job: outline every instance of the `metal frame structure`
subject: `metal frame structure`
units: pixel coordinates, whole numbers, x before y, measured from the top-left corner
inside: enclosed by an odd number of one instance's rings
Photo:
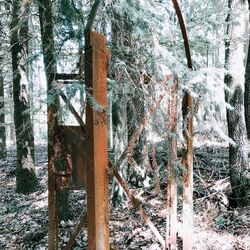
[[[58,238],[57,202],[58,192],[67,189],[76,189],[83,186],[86,181],[84,179],[87,175],[87,215],[83,216],[81,221],[74,231],[72,236],[77,236],[87,219],[92,223],[88,223],[88,243],[89,249],[109,249],[108,202],[108,179],[107,170],[108,166],[107,105],[107,62],[106,41],[105,37],[94,32],[90,32],[89,45],[85,50],[85,82],[89,97],[93,99],[93,102],[88,102],[86,110],[86,126],[67,98],[63,93],[59,91],[61,97],[77,120],[80,125],[76,127],[64,126],[59,126],[57,118],[58,114],[58,101],[54,104],[49,105],[48,112],[49,149],[48,160],[48,188],[49,192],[48,196],[49,222],[49,249],[53,250],[58,249],[59,236]],[[63,80],[65,84],[74,79],[71,75],[61,74],[57,74],[55,80]],[[64,161],[65,167],[62,171],[58,171],[57,164],[58,157]],[[74,237],[72,237],[64,249],[70,249],[74,241]],[[58,88],[58,84],[55,84],[55,88]],[[75,138],[74,133],[78,135]]]
[[[117,162],[116,166],[108,160],[107,91],[107,56],[106,41],[105,37],[89,29],[85,34],[85,85],[87,88],[87,96],[88,100],[86,111],[86,125],[81,119],[65,95],[61,91],[60,95],[78,122],[80,126],[76,129],[78,134],[82,133],[85,138],[85,145],[86,150],[83,154],[83,159],[76,163],[73,153],[76,146],[66,142],[66,148],[71,148],[70,152],[66,152],[70,159],[66,165],[71,165],[71,169],[77,168],[80,172],[85,171],[87,178],[87,216],[85,213],[79,223],[73,232],[70,239],[65,248],[65,250],[71,249],[78,234],[87,221],[88,233],[88,249],[105,250],[109,250],[109,221],[108,188],[108,175],[115,177],[122,187],[133,205],[150,228],[164,249],[172,250],[177,248],[177,187],[174,175],[173,164],[177,159],[177,143],[175,138],[168,138],[172,148],[172,156],[166,168],[168,172],[167,193],[167,225],[165,239],[163,238],[146,213],[141,203],[129,189],[119,173],[118,168],[132,151],[134,146],[145,126],[159,106],[164,96],[160,96],[158,100],[145,116],[132,136],[130,141]],[[58,126],[57,117],[57,103],[48,106],[48,187],[49,193],[48,198],[49,206],[49,250],[54,250],[58,249],[58,245],[57,198],[58,191],[64,189],[75,189],[68,183],[73,171],[67,171],[67,166],[64,171],[58,172],[56,166],[56,158],[62,156],[56,148],[61,147],[64,142],[60,141],[60,134],[63,130],[67,131],[66,127],[62,128]],[[184,123],[183,134],[185,141],[182,164],[186,169],[183,179],[184,194],[183,205],[183,223],[185,232],[183,238],[183,249],[188,250],[192,249],[192,238],[193,228],[192,215],[193,211],[192,190],[192,160],[193,156],[192,135],[192,98],[188,90],[186,91],[183,98],[182,107],[183,119]],[[170,120],[168,128],[172,133],[176,133],[177,111],[177,79],[174,79],[172,88],[170,90],[171,100],[168,106]],[[186,30],[180,9],[176,0],[172,0],[179,20],[184,40],[186,54],[189,68],[192,69],[192,65]],[[72,79],[70,76],[64,74],[55,76],[56,80],[63,78],[66,81]],[[84,144],[79,143],[84,149]],[[77,182],[81,182],[81,177]]]

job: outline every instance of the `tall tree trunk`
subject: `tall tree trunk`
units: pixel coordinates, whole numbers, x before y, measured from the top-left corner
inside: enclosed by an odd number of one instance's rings
[[[14,117],[15,129],[16,134],[17,154],[16,190],[17,192],[26,193],[35,191],[37,189],[38,183],[35,172],[34,147],[34,134],[30,116],[30,108],[28,83],[27,64],[28,42],[29,39],[28,34],[28,24],[29,2],[22,0],[14,0],[13,3],[11,30],[11,48],[12,58],[13,80]]]
[[[53,100],[52,86],[56,71],[56,62],[54,56],[55,51],[53,31],[52,13],[51,6],[51,0],[39,0],[38,3],[39,15],[39,19],[40,23],[42,44],[43,56],[45,70],[47,82],[47,114],[48,124],[51,123],[48,127],[47,137],[48,143],[48,249],[51,250],[58,249],[58,235],[57,212],[56,208],[57,204],[56,185],[55,180],[56,174],[54,154],[55,154],[53,147],[55,143],[55,138],[54,127],[56,124],[56,118],[53,113],[56,113],[56,101],[58,104],[58,100]]]
[[[250,142],[250,36],[249,34],[248,41],[248,48],[246,65],[245,76],[245,86],[244,99],[245,117],[246,126],[247,132],[247,137]],[[248,12],[249,16],[248,29],[248,33],[250,30],[250,0],[248,0]],[[250,147],[250,143],[249,141],[249,145]]]
[[[62,171],[60,162],[61,154],[56,152],[61,152],[62,148],[59,151],[54,149],[56,146],[56,139],[58,128],[58,117],[59,97],[53,93],[53,86],[52,86],[56,71],[56,65],[55,50],[53,30],[52,9],[52,5],[50,0],[39,0],[39,16],[41,31],[42,45],[47,82],[48,122],[49,123],[48,130],[48,152],[49,160],[54,161],[49,163],[48,168],[49,182],[52,183],[55,176],[58,171]],[[52,185],[51,188],[49,186],[49,200],[59,209],[57,214],[59,220],[67,220],[70,218],[69,201],[69,191],[64,191],[58,192],[57,197],[56,196]],[[57,198],[57,201],[53,200]]]
[[[225,93],[226,102],[232,107],[227,109],[228,136],[235,142],[229,144],[229,154],[230,178],[232,189],[232,203],[236,206],[249,204],[250,184],[250,171],[247,160],[246,137],[246,130],[244,112],[244,44],[239,43],[241,37],[245,36],[245,11],[244,6],[239,3],[239,1],[229,0],[228,5],[229,13],[227,17],[227,28],[226,33],[229,38],[225,43],[225,67],[227,71],[224,81],[228,89]],[[237,24],[232,24],[231,19],[232,13],[236,18]],[[239,10],[239,14],[235,12]]]
[[[247,132],[247,137],[249,141],[250,139],[250,51],[248,48],[247,62],[246,66],[245,81],[245,86],[244,101],[245,113],[245,117]],[[250,38],[249,40],[249,47],[250,45]]]
[[[4,83],[2,65],[2,56],[0,59],[0,159],[6,157],[7,153],[6,146],[6,139],[5,122],[5,109],[4,100],[5,102],[4,95]]]

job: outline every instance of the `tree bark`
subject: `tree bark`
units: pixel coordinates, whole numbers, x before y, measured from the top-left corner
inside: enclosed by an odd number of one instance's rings
[[[58,98],[54,99],[55,98],[52,92],[53,88],[52,85],[56,75],[56,71],[55,48],[54,41],[53,28],[52,11],[51,0],[38,0],[39,19],[40,23],[41,34],[43,55],[44,64],[47,82],[47,113],[48,133],[47,131],[48,139],[48,221],[48,249],[53,250],[58,249],[58,234],[57,211],[57,203],[56,180],[56,171],[55,156],[54,145],[56,145],[56,140],[55,127],[58,127],[57,120],[57,106],[59,103]]]
[[[0,58],[0,159],[6,157],[7,153],[6,146],[6,139],[5,122],[5,115],[4,92],[4,83],[2,67],[2,58]]]
[[[246,125],[247,133],[247,137],[249,141],[250,139],[250,50],[248,49],[247,61],[246,65],[245,82],[245,89],[244,98],[245,116]],[[249,40],[249,47],[250,45],[250,38]]]
[[[53,179],[58,172],[65,170],[60,163],[61,153],[57,154],[63,150],[63,144],[58,145],[62,148],[59,150],[56,149],[57,146],[56,137],[61,135],[58,129],[58,116],[59,100],[59,96],[55,93],[54,93],[52,84],[55,79],[56,75],[56,61],[55,54],[54,35],[52,11],[52,4],[50,0],[43,1],[39,0],[39,16],[41,31],[42,45],[47,82],[47,88],[48,118],[48,152],[49,162],[48,170],[50,178],[49,180]],[[69,205],[69,191],[66,190],[57,192],[56,196],[52,186],[49,191],[51,200],[56,199],[56,201],[52,201],[51,205],[57,206],[57,216],[59,220],[63,220],[67,221],[71,217]]]
[[[225,97],[226,101],[231,107],[227,109],[226,116],[227,114],[228,135],[234,142],[229,144],[229,154],[230,178],[232,189],[232,205],[237,206],[241,206],[249,204],[250,182],[250,170],[248,164],[246,142],[246,130],[244,112],[244,45],[239,43],[239,38],[244,37],[245,27],[244,16],[245,6],[240,5],[239,2],[232,0],[228,0],[228,6],[229,12],[226,20],[227,24],[226,34],[229,38],[225,43],[225,68],[227,72],[225,76],[224,81],[229,90],[225,92]],[[238,24],[231,24],[231,15],[237,16],[236,20]],[[235,11],[239,11],[239,15],[236,15]]]
[[[35,191],[38,187],[38,183],[35,172],[34,145],[34,137],[33,126],[31,122],[30,112],[29,89],[28,82],[27,65],[28,43],[28,26],[29,2],[25,1],[13,0],[12,18],[11,29],[12,30],[11,37],[12,68],[13,70],[13,88],[14,110],[14,120],[16,136],[17,152],[17,160],[16,183],[16,191],[22,193],[27,193]]]
[[[247,137],[250,142],[250,37],[249,35],[248,42],[248,48],[246,64],[245,77],[245,86],[244,99],[245,117],[246,126],[247,132]],[[248,33],[250,29],[250,0],[248,0],[248,12],[249,16],[248,29]],[[250,153],[249,151],[248,153]]]

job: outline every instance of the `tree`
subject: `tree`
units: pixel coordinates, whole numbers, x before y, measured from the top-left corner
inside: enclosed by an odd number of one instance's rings
[[[247,132],[247,137],[249,141],[250,139],[250,39],[248,36],[248,48],[246,65],[245,76],[245,86],[244,99],[245,117],[246,126]],[[250,0],[248,0],[248,6],[249,10],[248,10],[250,13]],[[250,25],[250,20],[249,18],[249,24],[247,25]],[[248,29],[250,29],[249,26]]]
[[[228,135],[233,141],[229,146],[230,179],[232,188],[232,204],[237,205],[235,206],[249,204],[250,200],[249,198],[250,184],[249,167],[247,159],[246,140],[246,130],[244,112],[244,44],[239,42],[245,31],[245,16],[246,8],[244,4],[234,0],[228,0],[228,6],[229,12],[226,19],[227,25],[225,47],[225,66],[226,72],[224,80],[228,89],[225,93],[226,102],[231,106],[226,111],[228,131]]]
[[[4,83],[2,65],[2,56],[0,59],[0,158],[6,157],[7,153],[6,148],[6,139],[5,122],[5,106],[4,101],[5,103],[4,94]]]
[[[14,0],[12,8],[11,38],[12,69],[13,71],[13,88],[14,110],[14,119],[16,136],[17,152],[17,160],[16,183],[16,191],[22,193],[27,193],[35,191],[38,186],[35,170],[34,147],[34,137],[33,126],[31,121],[28,79],[27,69],[28,47],[29,36],[28,33],[29,1],[21,0]]]
[[[58,131],[58,120],[59,112],[58,114],[59,102],[59,96],[53,91],[53,87],[52,85],[55,78],[56,70],[56,62],[57,64],[55,53],[54,27],[52,18],[52,4],[50,0],[44,1],[38,1],[39,17],[41,30],[42,46],[44,60],[44,64],[47,81],[47,98],[48,124],[49,122],[48,131],[48,149],[49,163],[48,168],[49,182],[52,183],[54,176],[57,172],[65,170],[65,164],[63,160],[63,149],[64,145],[60,139],[60,131]],[[49,199],[57,206],[58,210],[57,216],[59,220],[67,220],[70,218],[69,199],[69,191],[60,191],[55,194],[55,186],[50,188],[50,183],[49,185]],[[54,149],[58,147],[58,150]],[[53,200],[56,199],[57,201]]]

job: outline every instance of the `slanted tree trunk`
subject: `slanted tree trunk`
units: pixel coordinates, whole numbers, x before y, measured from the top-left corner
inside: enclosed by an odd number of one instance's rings
[[[5,110],[4,99],[4,83],[2,67],[2,58],[0,58],[0,159],[6,157],[7,153],[6,146],[6,139],[5,122]]]
[[[227,28],[226,33],[229,38],[225,43],[225,67],[227,71],[224,81],[229,90],[225,92],[226,101],[231,107],[227,109],[227,114],[228,134],[234,143],[230,143],[229,148],[230,179],[232,188],[232,205],[239,206],[249,204],[250,200],[249,198],[250,190],[250,171],[247,159],[246,136],[246,130],[244,112],[244,44],[241,43],[240,38],[245,35],[245,6],[237,0],[228,0],[228,6],[229,12],[227,18]],[[232,14],[237,22],[233,24],[231,21]]]
[[[30,112],[29,89],[28,82],[27,65],[28,43],[28,24],[29,2],[24,0],[14,0],[12,9],[11,38],[12,67],[13,71],[13,88],[14,110],[14,120],[16,136],[17,152],[17,160],[16,183],[16,191],[22,193],[34,192],[37,189],[38,183],[35,172],[34,149],[34,137],[33,126],[31,122]]]

